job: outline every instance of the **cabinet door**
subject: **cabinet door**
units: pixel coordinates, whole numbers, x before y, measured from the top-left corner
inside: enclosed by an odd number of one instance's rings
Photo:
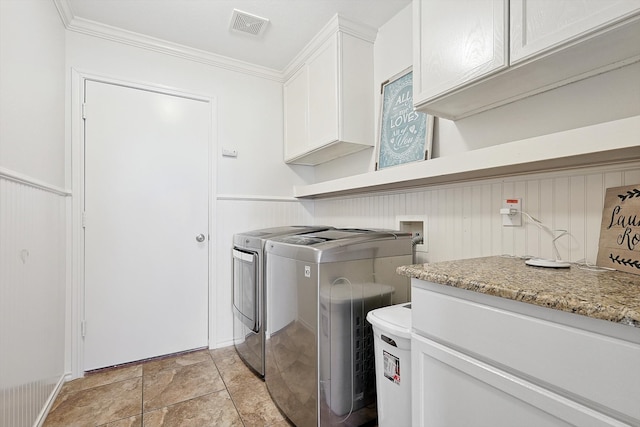
[[[414,0],[414,104],[419,104],[466,85],[507,67],[507,46],[506,39],[508,0]]]
[[[325,42],[318,50],[314,56],[310,58],[307,65],[309,86],[309,149],[316,148],[338,140],[338,77],[337,34]]]
[[[606,426],[621,425],[618,421],[608,417],[567,398],[453,349],[413,333],[412,338],[412,426],[436,426],[539,427],[556,427],[577,425],[586,426]]]
[[[546,320],[543,315],[554,316],[556,311],[486,295],[482,296],[489,306],[445,293],[426,289],[421,286],[440,286],[414,280],[411,296],[413,301],[412,325],[417,334],[427,335],[440,342],[448,342],[497,366],[507,366],[512,370],[572,394],[584,401],[597,402],[599,406],[612,413],[616,412],[640,422],[640,409],[637,398],[640,394],[640,370],[634,368],[640,360],[640,345],[600,334]],[[536,312],[540,318],[525,316],[514,310],[521,305]],[[616,363],[603,370],[597,369],[614,359]],[[511,308],[497,306],[505,302],[510,303]],[[470,294],[466,291],[459,294]]]
[[[289,159],[307,150],[308,142],[308,126],[307,122],[308,94],[307,69],[303,66],[298,72],[285,83],[284,88],[284,156],[285,160]]]
[[[558,47],[610,26],[640,11],[640,0],[585,0],[581,1],[569,0],[511,0],[510,17],[511,22],[510,33],[510,57],[511,64],[516,64],[533,56]]]

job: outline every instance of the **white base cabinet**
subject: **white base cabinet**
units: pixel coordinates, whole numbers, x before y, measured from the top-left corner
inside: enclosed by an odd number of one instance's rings
[[[413,390],[414,402],[413,426],[457,426],[518,427],[568,426],[573,425],[548,413],[562,406],[557,404],[558,396],[551,396],[542,389],[505,372],[430,340],[417,336],[412,341],[412,370],[416,385]],[[587,425],[582,422],[574,425]]]
[[[289,68],[297,71],[284,83],[284,159],[286,163],[309,165],[316,165],[367,148],[374,146],[373,51],[373,42],[378,31],[336,16],[307,47]]]
[[[557,426],[568,425],[591,426],[640,426],[640,328],[597,320],[469,291],[412,279],[412,370],[414,377],[412,392],[412,420],[414,426]]]
[[[414,26],[414,104],[417,110],[437,116],[456,120],[588,77],[633,63],[640,60],[640,0],[458,0],[413,0]]]

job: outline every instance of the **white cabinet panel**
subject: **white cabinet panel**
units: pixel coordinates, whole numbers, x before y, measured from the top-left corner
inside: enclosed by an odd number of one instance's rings
[[[413,426],[490,426],[494,427],[529,426],[553,426],[568,425],[555,418],[496,388],[495,383],[500,381],[509,382],[511,378],[500,377],[497,372],[493,372],[480,363],[425,338],[417,337],[412,340],[412,356],[414,376],[419,380],[413,382],[417,385],[412,394],[414,398],[412,405],[414,409]]]
[[[337,34],[328,40],[309,61],[307,65],[309,77],[309,147],[313,149],[338,139],[338,98],[337,94],[338,88],[338,63],[337,59],[338,53]]]
[[[421,307],[414,314],[414,327],[419,330],[424,324],[429,335],[440,341],[445,341],[464,348],[475,354],[480,354],[495,363],[509,367],[585,398],[640,419],[640,410],[636,399],[640,394],[640,370],[630,370],[640,359],[640,346],[623,341],[545,321],[537,320],[508,311],[413,287],[414,306]],[[593,369],[611,360],[618,361],[604,370]],[[619,393],[621,384],[629,383],[625,393]]]
[[[590,426],[620,426],[624,424],[573,401],[446,346],[416,335],[412,339],[412,369],[414,376],[412,395],[412,422],[414,426],[442,426],[533,427]]]
[[[511,65],[515,64],[536,54],[561,46],[589,33],[614,24],[626,18],[640,9],[640,0],[585,0],[581,1],[569,0],[510,0],[510,61]]]
[[[456,120],[564,85],[636,62],[640,60],[640,0],[486,0],[478,1],[414,0],[414,104],[417,110],[440,117]]]
[[[336,16],[305,49],[304,54],[297,64],[302,69],[285,82],[285,150],[285,162],[294,164],[315,165],[374,146],[374,124],[373,63],[373,46],[376,30]]]
[[[489,425],[501,425],[493,413],[481,413],[482,405],[469,394],[467,402],[462,391],[446,391],[446,386],[460,382],[460,388],[481,388],[479,381],[493,386],[509,396],[490,394],[479,399],[503,399],[507,408],[512,397],[522,400],[573,425],[640,425],[640,408],[637,403],[640,395],[640,371],[636,368],[640,357],[640,336],[634,327],[606,321],[596,321],[599,332],[591,331],[594,320],[520,302],[413,279],[412,284],[412,346],[418,344],[412,355],[417,357],[414,371],[421,380],[414,382],[417,391],[424,395],[414,402],[414,408],[424,401],[426,405],[446,406],[448,399],[453,399],[459,407],[467,407]],[[437,391],[441,384],[429,383],[440,375],[445,383],[445,397]],[[425,417],[434,407],[418,409],[416,416]],[[635,335],[633,340],[617,338],[620,333]],[[460,378],[449,372],[452,367],[465,374]],[[515,406],[513,415],[524,409]],[[429,397],[427,390],[440,396]],[[430,369],[427,375],[420,370]]]
[[[507,66],[507,59],[505,39],[507,20],[507,0],[471,0],[461,1],[439,0],[414,1],[414,38],[420,40],[415,51],[414,64],[414,102],[419,103],[433,98],[443,93],[472,82]]]
[[[307,82],[308,77],[307,69],[303,67],[290,79],[284,84],[284,100],[285,140],[290,142],[284,146],[285,150],[284,154],[286,158],[292,157],[301,153],[308,149],[307,142],[307,107],[308,103]]]
[[[371,90],[373,84],[373,53],[371,43],[358,37],[353,37],[344,34],[340,36],[339,42],[342,48],[338,56],[339,68],[341,72],[338,76],[338,98],[340,102],[337,113],[339,118],[340,140],[363,144],[367,147],[375,144],[375,135],[374,128],[377,118],[372,112],[375,99],[375,92]]]

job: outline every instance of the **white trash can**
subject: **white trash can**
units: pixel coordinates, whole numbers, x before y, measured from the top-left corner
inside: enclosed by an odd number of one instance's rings
[[[378,423],[379,427],[411,427],[411,303],[404,303],[372,310],[368,313],[367,320],[373,325],[374,338]]]

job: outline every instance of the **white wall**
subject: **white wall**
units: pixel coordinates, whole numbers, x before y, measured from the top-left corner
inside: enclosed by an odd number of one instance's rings
[[[53,2],[36,0],[1,0],[0,5],[0,57],[3,63],[0,72],[0,166],[60,187],[65,187],[64,160],[65,151],[64,138],[64,29]]]
[[[288,224],[318,223],[396,228],[396,215],[411,214],[427,215],[429,227],[429,255],[432,260],[500,253],[538,252],[547,254],[544,237],[527,226],[517,231],[491,226],[499,217],[492,212],[498,196],[522,196],[527,210],[558,227],[571,221],[572,233],[583,236],[562,251],[573,259],[582,255],[593,256],[593,222],[598,213],[602,189],[612,183],[629,184],[639,180],[637,165],[607,169],[586,169],[567,175],[550,174],[429,188],[393,195],[369,195],[356,198],[300,202],[291,198],[293,186],[372,170],[375,150],[367,150],[317,167],[289,166],[282,163],[282,87],[280,82],[78,33],[61,31],[61,24],[54,24],[55,8],[48,2],[37,0],[0,0],[2,57],[0,165],[62,187],[71,162],[79,161],[67,156],[67,170],[63,167],[64,152],[62,115],[64,103],[61,81],[70,81],[71,68],[87,73],[214,97],[217,106],[213,183],[215,187],[213,245],[214,286],[212,290],[212,348],[231,343],[231,236],[239,231]],[[458,122],[440,121],[436,129],[435,153],[444,155],[529,136],[639,114],[637,85],[630,87],[628,80],[639,72],[634,66]],[[375,46],[375,92],[383,80],[411,65],[411,9],[409,5],[380,30]],[[238,159],[221,157],[221,147],[238,150]],[[15,100],[20,93],[41,97],[40,103]],[[24,126],[24,117],[37,116],[39,126]],[[65,71],[61,71],[61,54],[66,54]],[[593,193],[585,190],[593,185],[600,190]],[[29,62],[17,58],[28,52]],[[28,38],[29,32],[47,37]],[[67,124],[79,118],[67,116]],[[48,153],[36,159],[32,153]],[[474,244],[459,246],[468,240]],[[66,106],[72,103],[67,94]]]
[[[434,132],[433,157],[450,156],[462,152],[494,145],[634,116],[640,115],[640,62],[611,72],[606,73],[457,121],[437,119]],[[412,65],[412,12],[410,4],[382,27],[379,31],[375,46],[374,77],[376,94],[380,94],[379,85],[391,76]],[[373,171],[375,163],[375,150],[369,150],[316,167],[316,183],[358,173]],[[379,112],[376,104],[376,127]]]
[[[341,226],[398,228],[397,216],[407,215],[424,217],[427,223],[428,261],[435,261],[503,254],[551,257],[550,236],[526,220],[524,227],[504,228],[498,213],[502,198],[522,197],[524,209],[553,229],[567,228],[572,237],[562,237],[558,242],[563,258],[574,261],[585,259],[595,263],[605,188],[640,183],[640,166],[636,163],[631,165],[587,168],[565,172],[554,172],[493,180],[482,180],[461,184],[442,185],[391,194],[375,194],[356,197],[317,200],[314,205],[315,222]],[[455,122],[437,119],[434,140],[434,157],[454,156],[458,153],[502,143],[640,115],[640,62]],[[398,14],[380,29],[375,46],[375,80],[380,83],[411,64],[411,5]],[[322,181],[374,170],[375,150],[342,158],[316,167],[316,181]]]
[[[308,182],[313,178],[313,170],[307,167],[291,166],[283,164],[282,86],[279,82],[155,52],[145,49],[73,32],[67,32],[67,66],[85,73],[96,74],[133,82],[165,87],[215,98],[218,112],[215,136],[218,145],[214,160],[217,179],[217,193],[222,194],[278,196],[291,196],[293,185]],[[237,149],[238,158],[222,158],[220,151],[222,147]]]
[[[425,234],[427,250],[426,261],[431,262],[497,255],[530,256],[553,258],[550,234],[523,217],[523,227],[503,227],[499,210],[505,198],[522,198],[523,210],[553,230],[564,229],[571,235],[558,238],[557,243],[562,259],[574,262],[584,260],[595,264],[597,253],[604,195],[606,188],[640,183],[640,162],[626,165],[593,167],[567,172],[554,172],[437,186],[392,194],[376,194],[315,201],[315,221],[340,226],[352,226],[399,229],[398,217],[406,216],[423,218],[426,224]]]
[[[68,192],[63,189],[65,185],[64,62],[64,28],[53,2],[37,0],[1,0],[0,5],[0,425],[18,427],[35,425],[41,417],[41,412],[62,384],[65,368],[65,341],[66,209]]]
[[[215,98],[217,114],[214,132],[215,150],[213,161],[215,190],[212,217],[215,229],[211,230],[213,278],[210,313],[210,346],[215,348],[232,344],[232,327],[231,294],[232,284],[231,259],[232,237],[234,233],[253,229],[297,223],[311,223],[312,204],[302,204],[291,197],[294,185],[312,182],[314,172],[312,167],[286,165],[283,161],[283,125],[282,82],[271,79],[193,61],[74,32],[67,32],[67,66],[81,73],[101,75],[121,80],[169,88]],[[237,150],[238,158],[221,157],[222,147]]]
[[[65,372],[65,211],[66,200],[63,195],[0,176],[0,426],[20,427],[33,425],[43,408],[61,385]]]

